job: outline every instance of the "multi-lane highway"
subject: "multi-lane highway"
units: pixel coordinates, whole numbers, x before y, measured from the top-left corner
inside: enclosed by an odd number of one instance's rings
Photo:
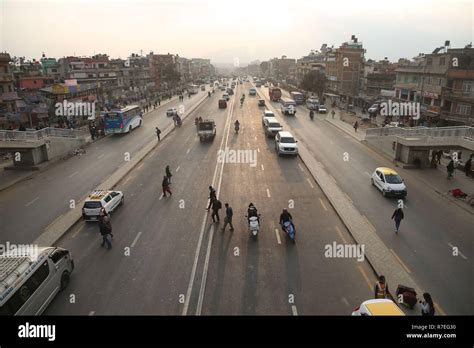
[[[204,101],[184,122],[182,127],[174,130],[119,183],[117,188],[125,193],[125,204],[112,215],[114,237],[112,251],[100,247],[101,239],[97,224],[79,222],[57,243],[73,252],[76,266],[68,290],[60,294],[47,310],[46,314],[211,314],[348,314],[363,301],[372,298],[375,275],[367,260],[359,261],[354,257],[328,258],[325,249],[332,244],[351,245],[356,243],[299,157],[277,157],[274,147],[274,140],[265,136],[256,97],[248,97],[249,82],[238,86],[226,109],[218,109],[218,100],[223,92],[217,91],[209,99],[201,93],[183,102],[188,109],[204,97]],[[298,141],[306,146],[369,222],[373,228],[408,274],[433,295],[439,314],[471,314],[474,309],[471,293],[473,278],[472,251],[472,215],[440,197],[409,171],[397,168],[408,186],[408,197],[405,201],[405,217],[399,235],[395,234],[391,217],[397,201],[385,198],[370,184],[370,175],[377,166],[394,166],[386,159],[324,120],[325,116],[319,115],[311,122],[306,107],[298,107],[296,117],[281,116],[279,104],[268,101],[268,90],[262,87],[259,92],[280,119],[284,118]],[[164,114],[167,107],[177,107],[179,102],[175,101],[147,115],[142,126],[130,134],[104,138],[90,145],[85,155],[62,162],[0,193],[0,209],[3,223],[0,241],[31,242],[52,223],[68,211],[71,198],[77,202],[124,164],[124,153],[129,152],[132,156],[147,144],[157,141],[154,129],[157,124],[162,130],[173,121]],[[221,224],[213,224],[207,211],[208,185],[215,187],[222,204],[228,202],[234,210],[234,231],[221,231],[224,209],[220,210]],[[199,142],[193,118],[198,117],[215,119],[217,135],[213,142]],[[244,214],[250,201],[255,204],[261,214],[261,232],[256,240],[249,235]],[[297,227],[297,243],[291,243],[279,228],[278,219],[283,208],[289,208]],[[249,151],[255,161],[218,161],[220,151]],[[172,197],[161,197],[161,183],[167,164],[172,170]],[[238,119],[241,124],[239,135],[234,133],[233,123]],[[453,256],[452,245],[460,247],[462,256]],[[238,99],[243,92],[247,95],[242,107]],[[392,284],[387,278],[393,293],[398,284]]]
[[[60,241],[61,245],[71,250],[76,259],[76,268],[69,288],[53,302],[46,314],[287,314],[348,314],[362,301],[371,297],[375,275],[366,260],[324,257],[325,245],[354,243],[333,209],[299,158],[277,158],[272,141],[263,134],[257,98],[248,97],[243,106],[235,105],[232,97],[228,109],[217,109],[219,95],[215,95],[198,108],[182,126],[168,137],[117,186],[125,193],[126,203],[112,217],[114,237],[112,250],[101,249],[98,228],[95,224],[80,223]],[[234,231],[221,232],[222,223],[214,225],[206,209],[209,185],[216,186],[221,203],[229,202],[234,211]],[[221,163],[217,161],[219,149],[254,150],[257,157],[257,163]],[[215,119],[218,134],[213,142],[201,143],[197,137],[193,119],[197,116]],[[279,213],[293,201],[295,209],[290,209],[297,227],[297,243],[291,243],[278,227]],[[256,241],[249,235],[244,215],[250,201],[255,204],[261,214],[262,229]],[[172,197],[161,196],[161,181],[166,164],[172,168]],[[241,124],[241,131],[235,135],[232,125],[237,118]],[[236,96],[247,90],[238,85]],[[75,295],[75,304],[69,301],[71,293]]]

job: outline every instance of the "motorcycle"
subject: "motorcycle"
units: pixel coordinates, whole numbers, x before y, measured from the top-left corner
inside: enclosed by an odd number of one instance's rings
[[[295,234],[296,232],[293,224],[291,220],[283,223],[282,227],[283,231],[287,234],[292,241],[294,244],[295,242]]]
[[[314,113],[312,110],[309,115],[311,120],[315,119],[314,118]]]
[[[257,216],[251,216],[249,219],[248,216],[249,215],[245,215],[245,217],[248,218],[248,220],[249,231],[253,237],[254,236],[256,238],[258,234],[260,226],[259,225],[259,221],[260,215],[259,213],[257,218]]]
[[[238,134],[240,127],[239,125],[235,125],[235,133]]]

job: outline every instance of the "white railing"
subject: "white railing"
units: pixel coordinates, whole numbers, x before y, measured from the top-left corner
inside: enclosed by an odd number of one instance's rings
[[[396,127],[392,127],[372,128],[366,130],[366,138],[382,136],[388,136],[393,135],[403,137],[425,136],[426,137],[462,137],[470,139],[474,139],[474,127],[464,126],[454,126],[452,127],[412,127],[408,128]]]
[[[43,128],[45,129],[30,131],[6,130],[0,130],[0,141],[37,141],[46,138],[51,137],[74,138],[78,138],[83,137],[86,133],[86,131],[82,130],[67,129],[55,128]]]

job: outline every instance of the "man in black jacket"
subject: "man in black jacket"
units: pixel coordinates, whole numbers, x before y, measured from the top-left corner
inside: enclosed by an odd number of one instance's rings
[[[219,222],[220,222],[219,214],[218,214],[220,209],[222,208],[222,204],[221,203],[217,198],[213,198],[212,203],[212,215],[211,215],[213,222],[216,222],[216,218],[218,223]]]
[[[395,220],[396,230],[395,232],[398,233],[400,225],[402,219],[404,219],[404,215],[403,210],[402,208],[397,208],[394,212],[391,218]]]

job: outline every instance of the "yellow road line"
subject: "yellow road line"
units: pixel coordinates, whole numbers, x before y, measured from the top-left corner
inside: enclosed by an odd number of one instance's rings
[[[362,266],[359,265],[358,268],[360,272],[363,276],[368,286],[370,291],[374,290],[372,288],[372,283],[371,283],[369,278],[366,273],[362,267]]]
[[[338,226],[335,226],[335,228],[340,237],[345,244],[348,244],[347,240],[346,240]]]
[[[365,215],[362,215],[365,220],[370,227],[373,231],[376,231],[376,228],[374,226]]]
[[[403,262],[393,249],[390,249],[390,250],[395,257],[402,266],[407,272],[407,273],[411,273],[411,272],[408,268]]]
[[[320,197],[319,199],[320,203],[324,210],[327,211],[328,211],[327,207],[326,206],[322,200],[321,199]]]

